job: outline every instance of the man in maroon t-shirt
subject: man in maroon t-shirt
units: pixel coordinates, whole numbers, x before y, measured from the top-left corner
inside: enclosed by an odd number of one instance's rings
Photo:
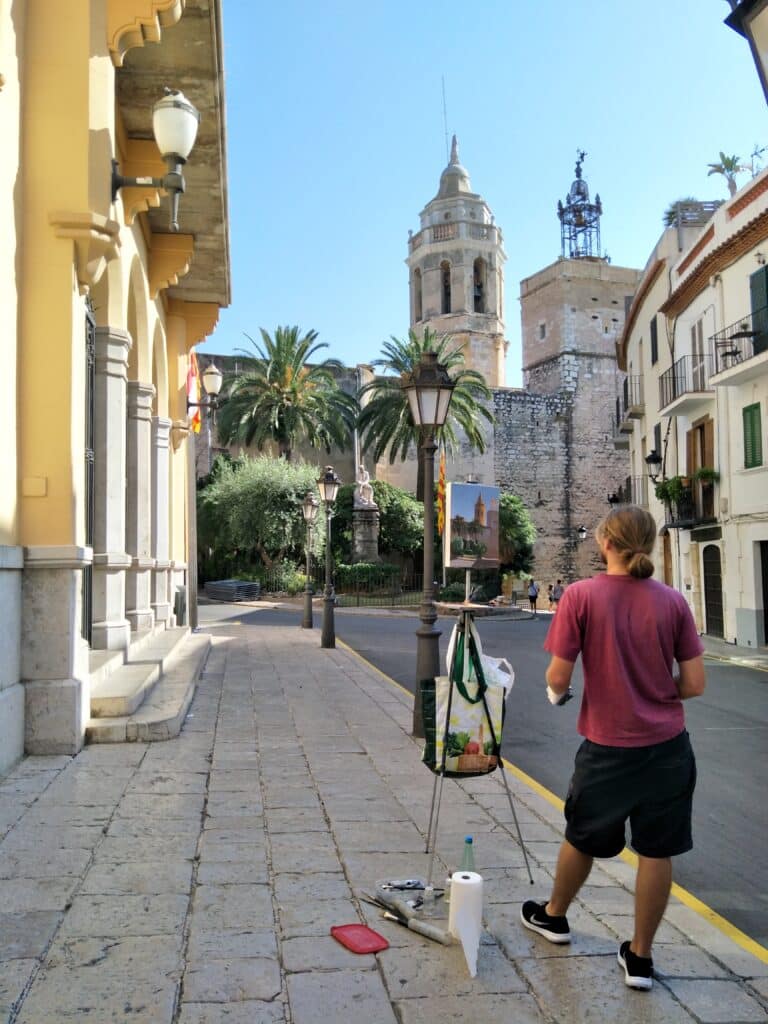
[[[607,573],[570,585],[564,594],[543,646],[552,656],[546,675],[548,697],[553,704],[566,702],[575,660],[581,653],[584,685],[577,730],[586,738],[579,749],[565,807],[567,826],[549,902],[525,901],[521,911],[523,925],[557,944],[571,941],[566,911],[591,870],[594,857],[615,857],[625,846],[625,822],[630,821],[633,847],[638,856],[634,938],[621,944],[617,958],[629,987],[648,990],[653,986],[652,943],[668,901],[672,878],[671,857],[691,850],[691,808],[696,776],[695,761],[685,726],[682,701],[703,694],[705,683],[701,642],[683,595],[653,579],[652,551],[657,528],[649,512],[634,506],[616,507],[597,528],[596,538]]]

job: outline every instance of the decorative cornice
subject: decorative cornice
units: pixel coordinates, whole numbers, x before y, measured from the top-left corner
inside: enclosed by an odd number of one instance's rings
[[[107,25],[107,40],[112,62],[117,67],[122,66],[125,55],[130,48],[142,46],[147,42],[160,42],[162,29],[178,22],[183,13],[185,0],[108,0]]]
[[[145,139],[125,138],[120,146],[122,158],[119,172],[126,177],[147,177],[162,178],[168,170],[160,155],[156,143],[152,140]],[[159,206],[166,190],[150,187],[137,187],[125,186],[121,190],[125,223],[130,226],[138,214]]]
[[[669,296],[659,311],[670,317],[677,316],[707,287],[712,276],[721,272],[756,246],[768,239],[768,210],[766,210],[750,221],[739,231],[725,240],[706,255],[683,282]]]
[[[93,562],[94,566],[114,571],[119,571],[130,567],[132,560],[132,556],[124,552],[104,552],[93,554]]]
[[[184,319],[186,323],[186,347],[188,351],[197,344],[202,343],[214,330],[219,319],[220,308],[217,303],[205,302],[194,302],[170,297],[167,303],[167,312],[169,316],[178,316]]]
[[[51,546],[36,545],[24,547],[25,569],[81,569],[93,563],[93,551],[91,547],[83,547],[72,545]]]
[[[171,442],[173,450],[177,452],[182,442],[190,433],[189,423],[186,419],[173,421],[171,429]]]
[[[80,294],[87,294],[100,278],[108,261],[116,257],[120,243],[118,223],[101,215],[89,212],[52,211],[49,215],[49,223],[54,227],[56,237],[70,239],[74,242],[76,271]]]
[[[156,298],[160,291],[178,283],[178,279],[187,273],[194,248],[194,236],[186,234],[173,233],[175,234],[151,234],[150,239],[151,247],[149,257],[149,288],[151,298]]]

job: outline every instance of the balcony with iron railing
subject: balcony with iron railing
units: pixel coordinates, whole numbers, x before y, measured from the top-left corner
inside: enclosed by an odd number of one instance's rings
[[[715,353],[714,386],[734,386],[749,382],[765,375],[768,371],[768,306],[750,313],[716,334],[712,338]]]
[[[620,486],[609,496],[608,500],[611,505],[618,504],[632,504],[647,508],[648,502],[648,477],[644,475],[637,477],[626,477]]]
[[[663,373],[659,379],[659,402],[661,415],[692,415],[703,411],[714,399],[714,388],[710,381],[714,371],[714,361],[711,355],[697,354],[684,356],[675,361],[671,368]]]
[[[622,403],[621,398],[617,397],[615,400],[615,408],[612,425],[612,439],[614,448],[618,450],[628,450],[629,446],[629,435],[632,431],[632,425],[630,421],[629,425],[629,429],[625,429],[623,424]]]
[[[632,420],[642,418],[645,409],[643,393],[643,379],[641,375],[628,375],[623,382],[622,393],[619,402],[619,417],[618,428],[619,432],[628,434],[633,432],[633,425]]]
[[[656,492],[665,509],[665,526],[669,529],[691,529],[716,522],[715,505],[715,480],[701,480],[676,477],[669,480],[659,481],[656,485]]]

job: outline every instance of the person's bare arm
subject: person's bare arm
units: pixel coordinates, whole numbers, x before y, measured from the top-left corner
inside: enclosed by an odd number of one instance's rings
[[[547,684],[556,694],[561,695],[565,693],[569,688],[574,667],[574,662],[552,655],[549,665],[546,671],[545,678]]]
[[[700,696],[704,693],[706,682],[702,655],[679,663],[679,672],[675,677],[675,681],[679,695],[682,700]]]

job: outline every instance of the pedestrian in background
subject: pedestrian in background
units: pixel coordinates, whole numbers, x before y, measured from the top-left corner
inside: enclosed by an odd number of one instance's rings
[[[555,585],[551,590],[551,602],[553,606],[553,609],[556,613],[559,602],[564,594],[564,588],[560,579],[558,579]]]
[[[548,587],[548,591],[547,595],[548,599],[548,609],[551,613],[554,609],[553,590],[553,585],[549,583]]]
[[[536,614],[537,608],[537,600],[539,592],[538,584],[532,579],[529,584],[528,593],[530,609]]]
[[[594,858],[616,857],[625,846],[625,824],[629,818],[632,846],[638,856],[633,937],[619,946],[618,957],[627,987],[649,990],[653,982],[652,944],[666,907],[672,883],[672,857],[692,849],[691,814],[697,768],[684,720],[683,701],[704,693],[703,648],[687,603],[681,593],[651,578],[654,568],[650,556],[656,536],[655,521],[647,511],[632,505],[611,510],[594,534],[607,572],[569,585],[552,620],[544,646],[552,656],[546,674],[549,701],[558,705],[568,700],[574,663],[581,653],[584,685],[577,729],[585,738],[578,751],[565,805],[566,829],[549,902],[525,901],[520,912],[523,924],[555,944],[571,941],[566,911],[591,871]]]

